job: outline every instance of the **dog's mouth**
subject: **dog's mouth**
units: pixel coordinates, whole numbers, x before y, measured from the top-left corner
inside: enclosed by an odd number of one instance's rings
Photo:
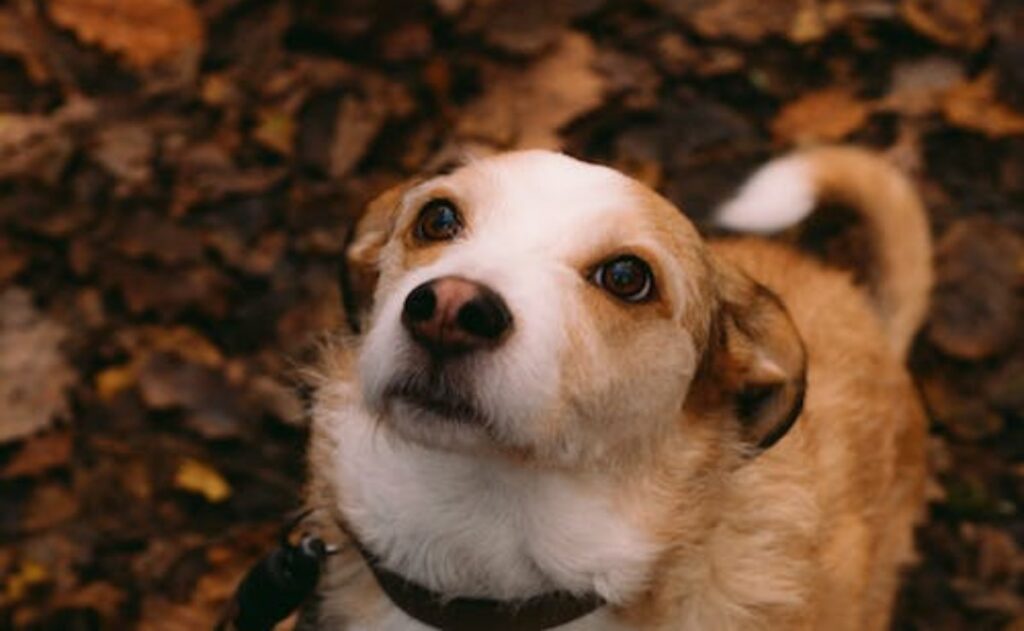
[[[415,376],[400,376],[391,382],[385,390],[384,397],[386,401],[401,402],[429,413],[433,416],[461,423],[486,424],[486,417],[474,400],[461,389],[456,387],[447,380],[436,377],[432,378]]]

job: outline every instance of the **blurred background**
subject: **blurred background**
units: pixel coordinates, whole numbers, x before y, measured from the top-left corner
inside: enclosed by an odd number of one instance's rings
[[[296,377],[318,336],[347,326],[338,280],[346,236],[367,199],[410,174],[434,169],[463,152],[542,146],[613,165],[664,192],[698,223],[759,162],[788,148],[813,142],[852,141],[881,149],[914,176],[931,212],[939,277],[931,313],[911,360],[933,422],[930,450],[936,474],[930,520],[920,533],[921,560],[901,594],[896,629],[1024,629],[1024,356],[1021,352],[1021,301],[1024,284],[1024,4],[1013,0],[445,0],[406,2],[387,0],[9,0],[0,3],[0,629],[96,629],[199,630],[209,628],[246,567],[273,543],[283,516],[298,505],[304,465],[303,387]],[[787,237],[840,265],[858,264],[858,229],[839,210]]]

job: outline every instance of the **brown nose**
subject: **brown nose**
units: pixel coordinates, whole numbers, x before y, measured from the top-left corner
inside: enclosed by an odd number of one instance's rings
[[[402,320],[414,339],[432,354],[439,357],[452,356],[482,348],[496,346],[504,339],[512,324],[512,317],[504,301],[496,292],[485,286],[459,277],[449,276],[425,282],[411,291],[404,302]]]

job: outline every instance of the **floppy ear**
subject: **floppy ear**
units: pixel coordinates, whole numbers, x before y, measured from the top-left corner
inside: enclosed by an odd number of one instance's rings
[[[342,277],[342,287],[349,324],[358,333],[370,307],[379,274],[379,259],[382,249],[390,238],[403,196],[418,181],[407,181],[388,189],[370,201],[351,233],[346,251],[345,267]]]
[[[701,368],[693,387],[691,399],[698,413],[712,413],[734,419],[743,440],[756,451],[767,449],[783,437],[792,426],[802,411],[806,377],[806,355],[803,343],[784,305],[774,293],[751,279],[729,263],[717,262],[719,306]]]

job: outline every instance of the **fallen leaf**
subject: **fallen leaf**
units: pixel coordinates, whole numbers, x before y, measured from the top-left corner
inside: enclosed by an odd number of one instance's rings
[[[901,9],[903,16],[912,27],[921,33],[945,45],[970,49],[977,49],[985,43],[989,35],[986,17],[988,0],[902,0]]]
[[[11,280],[27,267],[28,263],[28,256],[23,248],[16,246],[14,242],[4,236],[0,236],[0,284],[4,284]]]
[[[303,426],[308,419],[305,407],[297,392],[297,387],[288,386],[270,377],[264,376],[255,377],[250,383],[249,390],[259,407],[272,414],[277,418],[287,424],[295,426]]]
[[[96,45],[103,49],[121,56],[130,66],[141,69],[163,62],[174,62],[191,65],[198,63],[203,43],[203,24],[194,6],[187,0],[51,0],[45,4],[53,22],[74,32],[83,42]]]
[[[347,175],[363,156],[372,141],[377,135],[387,120],[388,110],[379,102],[354,96],[347,96],[340,101],[334,125],[334,135],[329,150],[328,158],[330,176],[339,179]]]
[[[25,561],[17,566],[15,570],[7,576],[4,582],[4,592],[0,604],[17,602],[26,596],[32,587],[46,583],[49,579],[49,574],[43,565],[30,561]]]
[[[1020,331],[1021,306],[1016,291],[1024,259],[1024,242],[1015,234],[986,219],[962,220],[952,226],[936,245],[936,284],[928,327],[928,338],[949,356],[970,360],[980,360],[1005,350]]]
[[[0,52],[19,58],[24,65],[27,73],[34,83],[44,83],[50,79],[50,72],[38,48],[38,42],[33,39],[23,19],[16,12],[13,7],[4,7],[0,12]]]
[[[96,611],[104,621],[110,622],[114,620],[129,596],[122,590],[107,581],[95,581],[82,586],[69,593],[60,593],[54,599],[52,604],[54,609],[86,609]]]
[[[93,155],[99,164],[118,180],[117,192],[121,195],[136,191],[148,183],[152,177],[152,163],[155,152],[155,143],[152,131],[146,125],[138,123],[123,123],[104,127],[97,135]]]
[[[21,526],[25,532],[35,532],[47,529],[63,523],[78,514],[80,506],[78,497],[61,483],[46,483],[36,487],[22,517]]]
[[[963,83],[965,74],[962,63],[950,57],[944,56],[932,56],[925,58],[899,62],[894,65],[889,90],[878,105],[880,109],[895,111],[908,115],[921,116],[941,110],[947,93],[953,88]]]
[[[784,36],[799,44],[820,39],[846,18],[846,8],[842,3],[799,0],[764,0],[754,3],[747,0],[658,0],[658,4],[692,26],[702,36],[713,39],[732,38],[748,43],[758,42],[770,35]]]
[[[219,318],[225,314],[228,307],[227,293],[231,285],[231,279],[216,267],[204,265],[193,266],[183,269],[152,269],[118,260],[107,260],[99,275],[105,284],[119,290],[131,312],[138,314],[152,311],[164,314],[179,314],[191,308]]]
[[[186,421],[188,425],[209,439],[223,439],[238,436],[241,430],[242,420],[250,414],[236,388],[231,385],[220,371],[182,360],[174,356],[162,353],[153,355],[140,364],[138,376],[139,389],[143,400],[149,407],[156,409],[183,409],[189,412]]]
[[[991,72],[985,72],[974,81],[954,87],[947,93],[944,105],[944,112],[947,119],[955,125],[978,131],[995,138],[1006,136],[1024,134],[1024,114],[997,100],[995,85],[995,75]]]
[[[401,25],[390,32],[382,41],[382,55],[388,62],[401,62],[422,59],[428,55],[433,47],[433,38],[430,26],[422,22],[414,22]]]
[[[611,95],[622,95],[624,106],[643,110],[656,106],[658,99],[658,91],[662,83],[658,73],[646,59],[612,50],[600,51],[595,67],[606,80],[605,91]]]
[[[976,396],[966,396],[954,391],[952,385],[945,380],[928,380],[923,383],[922,391],[933,419],[952,435],[963,441],[978,441],[998,435],[1006,426],[1001,417],[988,406],[984,400]]]
[[[1006,2],[1000,4],[992,19],[996,41],[994,55],[994,64],[997,75],[997,90],[999,97],[1019,110],[1024,110],[1024,4]]]
[[[712,77],[736,72],[742,69],[745,61],[742,51],[730,47],[710,45],[699,45],[689,42],[676,32],[668,32],[657,39],[656,46],[661,66],[669,73],[679,75],[691,72],[702,77]]]
[[[216,142],[202,142],[185,149],[177,162],[174,202],[171,215],[182,216],[191,206],[204,202],[209,203],[218,202],[231,195],[254,195],[263,193],[280,182],[287,173],[287,167],[255,167],[243,169],[237,166],[229,153]]]
[[[217,470],[203,463],[193,459],[185,459],[180,464],[174,476],[174,486],[179,489],[203,496],[209,503],[219,503],[228,499],[232,493],[231,486]]]
[[[195,631],[201,629],[211,629],[216,626],[221,610],[216,607],[197,607],[192,603],[180,603],[174,602],[158,594],[153,594],[143,597],[141,617],[138,624],[139,631]]]
[[[91,121],[96,115],[95,105],[90,101],[80,98],[74,98],[49,116],[26,114],[0,113],[0,179],[18,177],[55,183],[62,173],[75,147],[74,132],[77,128]]]
[[[68,462],[72,453],[73,444],[71,433],[66,431],[45,434],[31,438],[25,441],[17,453],[4,465],[0,467],[0,479],[10,479],[20,477],[35,476],[54,468],[65,466]]]
[[[502,147],[559,149],[562,145],[558,130],[577,117],[600,105],[604,92],[604,81],[594,68],[597,52],[593,42],[582,34],[571,32],[563,36],[554,50],[522,71],[504,71],[502,77],[494,77],[487,92],[467,108],[456,127],[456,134],[461,138],[488,142]]]
[[[253,139],[268,148],[284,156],[291,156],[294,147],[296,126],[294,119],[289,113],[276,110],[270,109],[260,112],[257,125],[253,132]]]
[[[1009,361],[989,379],[986,385],[987,397],[995,407],[1017,415],[1020,418],[1024,418],[1024,356]]]
[[[471,3],[469,9],[459,22],[461,29],[467,31],[481,31],[485,40],[492,45],[512,53],[527,55],[537,54],[557,41],[570,22],[595,11],[605,4],[605,0],[561,0],[555,3],[548,0],[492,0]]]
[[[0,402],[4,410],[0,419],[0,443],[24,437],[48,426],[56,417],[66,415],[68,408],[66,391],[78,377],[61,352],[60,346],[69,334],[64,326],[38,313],[32,304],[30,294],[20,289],[12,288],[0,293]]]
[[[154,260],[170,265],[201,262],[203,257],[203,246],[200,236],[193,230],[188,229],[171,220],[152,212],[142,211],[119,223],[110,247],[128,258]]]
[[[74,145],[71,138],[61,133],[61,129],[52,119],[43,116],[2,113],[0,117],[0,178],[25,177],[40,179],[46,182],[54,182],[58,179],[73,151]]]
[[[858,129],[865,123],[871,111],[870,105],[841,88],[830,88],[807,94],[785,105],[772,123],[772,132],[777,141],[786,144],[800,144],[837,141],[842,139]]]

